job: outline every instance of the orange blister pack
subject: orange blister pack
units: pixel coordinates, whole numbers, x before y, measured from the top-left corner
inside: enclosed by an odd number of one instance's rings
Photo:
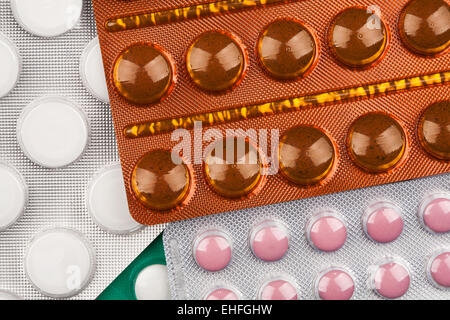
[[[122,166],[131,214],[140,223],[151,225],[233,210],[287,201],[450,172],[450,154],[450,9],[448,0],[414,0],[384,1],[349,0],[334,2],[323,0],[284,1],[280,0],[159,0],[151,1],[93,0]]]

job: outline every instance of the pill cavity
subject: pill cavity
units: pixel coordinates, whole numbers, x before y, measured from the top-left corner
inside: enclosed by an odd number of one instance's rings
[[[367,8],[353,7],[355,8],[349,8],[340,13],[335,19],[330,28],[329,35],[329,44],[332,52],[338,61],[350,67],[368,67],[382,57],[388,42],[388,32],[384,22],[378,14]]]
[[[446,160],[450,160],[450,101],[442,101],[431,105],[426,109],[419,120],[418,131],[418,137],[421,145],[427,153],[439,159]]]
[[[2,75],[0,78],[0,98],[6,96],[16,85],[19,79],[21,68],[21,62],[19,54],[15,45],[4,35],[0,32],[0,70],[2,70]]]
[[[286,228],[281,223],[274,221],[265,221],[253,229],[250,236],[250,241],[251,249],[255,256],[262,260],[270,262],[282,259],[286,253],[289,247],[289,237]]]
[[[450,288],[450,250],[441,250],[432,255],[433,256],[429,259],[427,268],[428,276],[432,283],[439,287],[444,288]]]
[[[136,277],[134,289],[135,289],[135,295],[138,300],[170,300],[170,295],[168,278],[167,267],[164,265],[156,264],[147,267],[140,271],[137,277]]]
[[[390,202],[380,201],[370,206],[366,211],[363,218],[363,224],[364,230],[369,237],[376,242],[385,243],[391,242],[397,239],[402,233],[404,225],[403,219],[399,208]]]
[[[231,137],[216,143],[206,155],[204,168],[207,181],[213,190],[222,196],[229,198],[237,198],[245,196],[252,192],[258,185],[261,180],[262,165],[258,151],[250,142],[245,139],[236,137]]]
[[[14,168],[4,163],[0,162],[0,231],[6,229],[17,221],[22,215],[28,202],[28,192],[26,183],[20,173]]]
[[[324,179],[331,173],[336,156],[333,144],[329,137],[320,129],[310,126],[300,126],[289,130],[283,134],[280,140],[279,151],[279,162],[281,174],[291,181],[299,185],[307,185],[314,184]]]
[[[97,38],[92,39],[86,47],[83,52],[80,61],[80,75],[82,79],[84,85],[89,92],[96,98],[101,101],[105,103],[109,103],[109,98],[105,75],[103,64],[102,56],[98,36]]]
[[[263,285],[260,290],[259,295],[259,300],[298,300],[298,295],[296,287],[294,284],[287,280],[281,279],[277,279],[268,282]]]
[[[34,237],[29,246],[26,253],[24,262],[26,275],[33,285],[45,295],[58,298],[69,297],[75,295],[84,289],[94,272],[95,260],[92,248],[83,235],[71,229],[59,228],[55,228],[42,232]]]
[[[428,196],[425,198],[419,208],[419,219],[426,229],[432,232],[437,233],[445,233],[450,231],[450,195],[443,193],[437,193]]]
[[[234,290],[227,288],[217,288],[207,294],[205,300],[239,300],[239,295]]]
[[[351,275],[346,271],[342,269],[338,268],[332,268],[320,273],[316,281],[316,294],[320,299],[325,300],[348,300],[352,298],[354,292],[355,286],[354,281]]]
[[[204,233],[198,237],[195,241],[193,250],[194,258],[198,265],[206,271],[214,272],[222,270],[228,266],[231,261],[232,252],[231,243],[227,234],[219,231],[210,231]]]
[[[316,249],[321,251],[330,252],[338,250],[345,244],[347,237],[347,229],[343,219],[336,213],[332,211],[327,211],[316,215],[311,218],[308,223],[306,232],[309,243]]]
[[[203,90],[216,92],[230,89],[238,84],[241,80],[245,72],[247,59],[245,51],[242,45],[236,36],[225,32],[217,31],[210,31],[199,36],[188,49],[186,60],[187,68],[189,74],[194,83]]]
[[[156,210],[169,210],[174,208],[182,203],[188,193],[190,182],[190,176],[188,168],[178,157],[174,163],[171,151],[161,150],[156,150],[148,153],[141,158],[137,163],[132,174],[132,189],[137,198],[142,204],[148,208]]]
[[[37,99],[25,108],[19,118],[17,128],[17,137],[22,150],[29,159],[39,165],[50,168],[57,168],[66,166],[72,163],[81,157],[88,143],[89,135],[89,127],[87,118],[84,112],[72,101],[63,97],[53,96],[55,97],[45,97]]]
[[[401,38],[406,46],[411,50],[416,53],[424,55],[433,55],[438,54],[446,50],[450,43],[450,5],[444,0],[411,0],[404,8],[400,16],[399,31]]]
[[[27,31],[35,35],[45,37],[54,37],[62,34],[70,30],[76,26],[80,18],[82,12],[83,4],[83,0],[11,0],[11,8],[16,21]]]
[[[279,79],[294,79],[303,75],[312,68],[317,54],[317,45],[313,35],[302,23],[289,19],[280,19],[269,24],[263,31],[258,41],[258,54],[260,62],[266,71],[272,76]]]
[[[137,222],[131,217],[126,196],[124,183],[121,166],[117,163],[103,168],[95,174],[89,185],[88,192],[88,210],[94,221],[103,229],[109,232],[123,234],[130,233],[139,229],[143,226]]]
[[[175,79],[175,73],[174,66],[169,57],[162,49],[152,44],[136,44],[122,51],[116,60],[113,71],[113,82],[119,94],[132,103],[137,104],[152,104],[158,102],[172,91]]]
[[[376,292],[383,297],[390,299],[398,298],[404,295],[408,291],[410,284],[411,278],[410,273],[407,267],[401,262],[396,262],[395,259],[389,259],[391,260],[382,263],[375,267],[372,276],[372,281],[373,287]]]
[[[399,123],[391,117],[383,113],[369,113],[358,118],[351,126],[348,138],[348,150],[353,161],[361,168],[369,172],[376,173],[388,171],[397,165],[405,153],[407,142],[405,132]]]

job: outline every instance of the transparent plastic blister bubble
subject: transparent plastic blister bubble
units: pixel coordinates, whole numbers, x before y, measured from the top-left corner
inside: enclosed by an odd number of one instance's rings
[[[222,214],[173,223],[164,231],[164,242],[171,294],[173,299],[205,299],[211,292],[220,289],[212,298],[223,299],[352,299],[450,299],[450,233],[436,228],[433,224],[445,224],[450,213],[450,174],[437,176],[351,191]],[[194,255],[199,239],[204,239],[205,234],[222,235],[221,241],[230,244],[226,247],[216,239],[204,248],[216,256],[215,261],[227,261],[218,268],[205,268]],[[255,252],[255,243],[260,247]]]
[[[46,30],[39,36],[29,33],[14,18],[9,0],[0,0],[0,42],[5,36],[12,45],[17,49],[18,55],[16,68],[20,73],[17,84],[15,79],[8,79],[8,86],[15,84],[14,88],[0,99],[0,171],[9,180],[0,185],[0,202],[7,205],[14,196],[16,207],[8,207],[8,216],[2,216],[0,230],[0,298],[9,296],[31,299],[72,296],[76,299],[94,299],[163,229],[163,225],[142,229],[137,223],[132,226],[121,226],[120,222],[132,223],[119,209],[128,207],[121,203],[112,221],[105,218],[103,210],[109,208],[101,203],[107,195],[99,188],[102,184],[97,182],[90,213],[88,202],[89,188],[104,170],[119,160],[109,106],[95,98],[84,85],[80,71],[80,60],[85,49],[96,36],[96,31],[91,1],[84,0],[80,19],[75,19],[79,7],[77,1],[56,2],[59,7],[75,3],[73,15],[68,13],[68,24],[61,23],[62,16],[53,21],[58,24],[53,27],[51,21],[40,26]],[[39,255],[48,256],[48,247],[44,244],[35,252],[38,262],[29,260],[28,279],[25,268],[27,250],[34,247],[36,239],[56,227],[81,236],[90,248],[88,256],[73,256],[74,262],[81,261],[80,288],[61,288],[61,282],[48,283],[42,271],[63,267],[64,265],[44,265],[39,263]],[[43,97],[59,97],[57,102],[69,101],[74,108],[65,113],[61,108],[57,110],[69,117],[68,123],[60,123],[50,128],[40,128],[36,122],[22,131],[22,149],[18,141],[18,119],[30,104]],[[40,142],[51,150],[57,149],[60,139],[55,139],[53,145],[43,143],[46,135],[62,135],[75,144],[68,154],[56,154],[23,143]],[[70,133],[63,130],[81,124],[82,137],[76,137],[81,141],[72,140]],[[118,199],[117,190],[123,186],[123,181],[113,178],[120,186],[110,186],[116,202],[125,201],[125,194]],[[39,118],[52,111],[47,109],[35,117]],[[14,4],[24,4],[28,1],[16,0]],[[44,1],[41,5],[51,5],[51,1]],[[50,119],[41,125],[52,125]],[[73,269],[69,275],[78,275]],[[34,14],[44,14],[41,9]],[[71,264],[72,258],[68,257],[67,263]],[[104,70],[97,66],[96,70]]]

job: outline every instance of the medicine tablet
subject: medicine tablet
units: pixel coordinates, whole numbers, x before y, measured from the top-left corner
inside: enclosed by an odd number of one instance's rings
[[[72,163],[81,157],[88,143],[89,137],[89,127],[87,118],[85,114],[75,103],[68,99],[63,97],[53,96],[55,97],[45,97],[37,99],[24,109],[18,120],[17,131],[18,140],[22,150],[28,158],[37,164],[50,168],[58,168],[66,166]]]
[[[199,36],[189,48],[186,59],[187,69],[191,78],[198,87],[207,91],[223,91],[231,88],[239,83],[243,76],[246,66],[246,57],[245,52],[241,44],[234,35],[219,31],[210,31]]]
[[[156,210],[170,210],[181,204],[188,194],[191,179],[188,168],[178,157],[179,163],[174,163],[171,152],[164,150],[156,150],[148,153],[139,160],[134,169],[132,175],[132,189],[140,202],[148,208]]]
[[[62,34],[72,29],[78,22],[82,13],[83,1],[81,0],[11,0],[11,8],[17,22],[27,31],[35,35],[45,37],[54,37]]]
[[[73,296],[82,291],[89,282],[94,271],[95,265],[95,260],[92,247],[82,235],[76,231],[64,228],[54,228],[40,233],[33,238],[26,252],[24,261],[25,271],[28,278],[35,287],[45,295],[57,298],[61,298]]]
[[[419,218],[422,224],[425,228],[431,232],[438,233],[445,233],[450,231],[450,195],[445,193],[437,193],[429,196],[424,199],[419,208]]]
[[[384,22],[379,15],[366,8],[353,7],[345,10],[338,15],[330,28],[329,39],[331,51],[340,62],[351,67],[368,67],[379,59],[383,54],[387,46],[388,40],[388,32]]]
[[[282,279],[275,279],[264,284],[261,288],[259,294],[259,300],[298,300],[298,295],[296,287],[290,281]]]
[[[103,229],[110,232],[123,234],[130,233],[139,229],[143,226],[137,222],[131,217],[126,196],[124,183],[121,166],[120,164],[114,164],[102,168],[93,178],[89,185],[87,199],[87,204],[88,210],[94,221]]]
[[[231,260],[232,252],[231,243],[229,237],[224,233],[220,231],[208,231],[199,236],[195,241],[193,251],[194,259],[200,267],[207,271],[214,272],[222,270],[228,266]]]
[[[206,179],[212,189],[220,195],[229,198],[238,198],[243,197],[251,193],[258,185],[261,180],[262,166],[258,151],[250,142],[243,138],[234,137],[230,137],[216,143],[212,149],[206,154],[204,167]]]
[[[426,108],[419,121],[418,130],[418,135],[419,141],[424,150],[436,158],[444,160],[450,160],[450,100],[435,103]]]
[[[0,290],[0,300],[22,300],[22,298],[18,296],[14,293],[10,291],[4,290]]]
[[[145,268],[139,273],[135,281],[135,295],[138,300],[170,300],[170,296],[167,267],[165,265],[155,264],[157,265],[152,265]]]
[[[438,54],[446,50],[450,43],[450,5],[444,0],[412,0],[404,8],[400,17],[399,27],[399,31],[401,38],[406,46],[411,50],[422,55],[431,55]]]
[[[205,299],[206,300],[239,300],[239,295],[231,289],[223,287],[222,287],[215,289],[208,293]]]
[[[409,270],[402,263],[398,262],[394,259],[388,259],[388,260],[378,265],[374,270],[372,274],[372,286],[375,291],[381,296],[389,299],[393,299],[398,298],[402,296],[408,291],[410,284],[411,278]]]
[[[21,68],[21,62],[19,54],[16,47],[7,37],[0,33],[0,70],[2,70],[2,75],[0,78],[0,98],[6,96],[16,85],[19,79]]]
[[[354,281],[351,275],[346,271],[342,269],[338,268],[331,268],[320,273],[316,281],[316,294],[320,299],[325,300],[348,300],[352,298],[354,291],[355,286]]]
[[[255,227],[250,236],[250,247],[255,256],[265,261],[276,261],[281,259],[286,253],[289,247],[289,240],[287,230],[282,224],[275,221],[264,221],[264,222]]]
[[[339,215],[332,211],[326,211],[312,217],[309,221],[306,228],[307,239],[312,246],[318,250],[328,252],[335,251],[341,248],[345,244],[347,236],[347,229],[343,219]]]
[[[429,259],[427,268],[428,276],[432,283],[441,288],[450,288],[450,250],[441,250],[431,255],[433,256]]]
[[[364,230],[369,237],[376,242],[385,243],[391,242],[398,238],[403,231],[404,223],[399,208],[390,202],[380,201],[370,206],[366,211],[363,217],[363,224]]]
[[[28,199],[28,192],[26,183],[18,171],[14,168],[1,162],[0,163],[0,231],[6,229],[18,220],[24,212]]]
[[[97,38],[92,39],[86,47],[83,52],[80,61],[80,75],[82,79],[84,85],[89,92],[96,98],[101,101],[105,103],[109,103],[109,97],[103,64],[102,56],[98,36]]]

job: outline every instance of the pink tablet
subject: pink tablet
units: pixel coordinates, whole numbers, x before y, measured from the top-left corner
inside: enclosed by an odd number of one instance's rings
[[[266,221],[255,227],[250,236],[250,243],[251,249],[255,256],[262,260],[270,262],[280,260],[286,253],[289,247],[289,240],[287,230],[282,224],[275,221]]]
[[[233,291],[233,290],[225,288],[219,288],[210,292],[207,296],[205,300],[239,300],[238,294]]]
[[[259,296],[260,300],[297,300],[298,298],[296,287],[289,281],[281,279],[279,279],[268,282],[261,288]]]
[[[398,298],[402,296],[408,291],[410,284],[411,278],[409,270],[402,264],[393,260],[389,260],[391,261],[378,265],[373,275],[373,285],[376,292],[382,296],[386,298],[393,299]]]
[[[370,206],[364,215],[363,222],[364,230],[369,237],[376,242],[385,243],[391,242],[397,239],[403,231],[404,223],[398,207],[391,203],[387,202],[378,202],[371,206]]]
[[[320,299],[325,300],[348,300],[352,298],[354,291],[354,283],[353,279],[349,273],[341,269],[333,268],[321,273],[318,278],[316,282],[316,292]]]
[[[428,266],[428,273],[431,278],[432,282],[439,287],[450,288],[450,250],[441,250],[441,251],[433,255],[429,261]]]
[[[311,218],[307,226],[307,237],[311,245],[318,250],[329,252],[339,250],[344,244],[347,237],[347,229],[343,220],[340,216],[331,211],[329,212],[322,213]]]
[[[419,209],[419,216],[423,224],[429,231],[437,233],[445,233],[450,231],[450,196],[447,194],[433,194],[435,195],[428,196],[422,203]]]
[[[195,260],[199,266],[207,271],[216,272],[214,271],[219,271],[227,267],[231,260],[232,251],[230,241],[228,237],[225,233],[218,231],[209,231],[202,234],[194,243],[194,256]]]

